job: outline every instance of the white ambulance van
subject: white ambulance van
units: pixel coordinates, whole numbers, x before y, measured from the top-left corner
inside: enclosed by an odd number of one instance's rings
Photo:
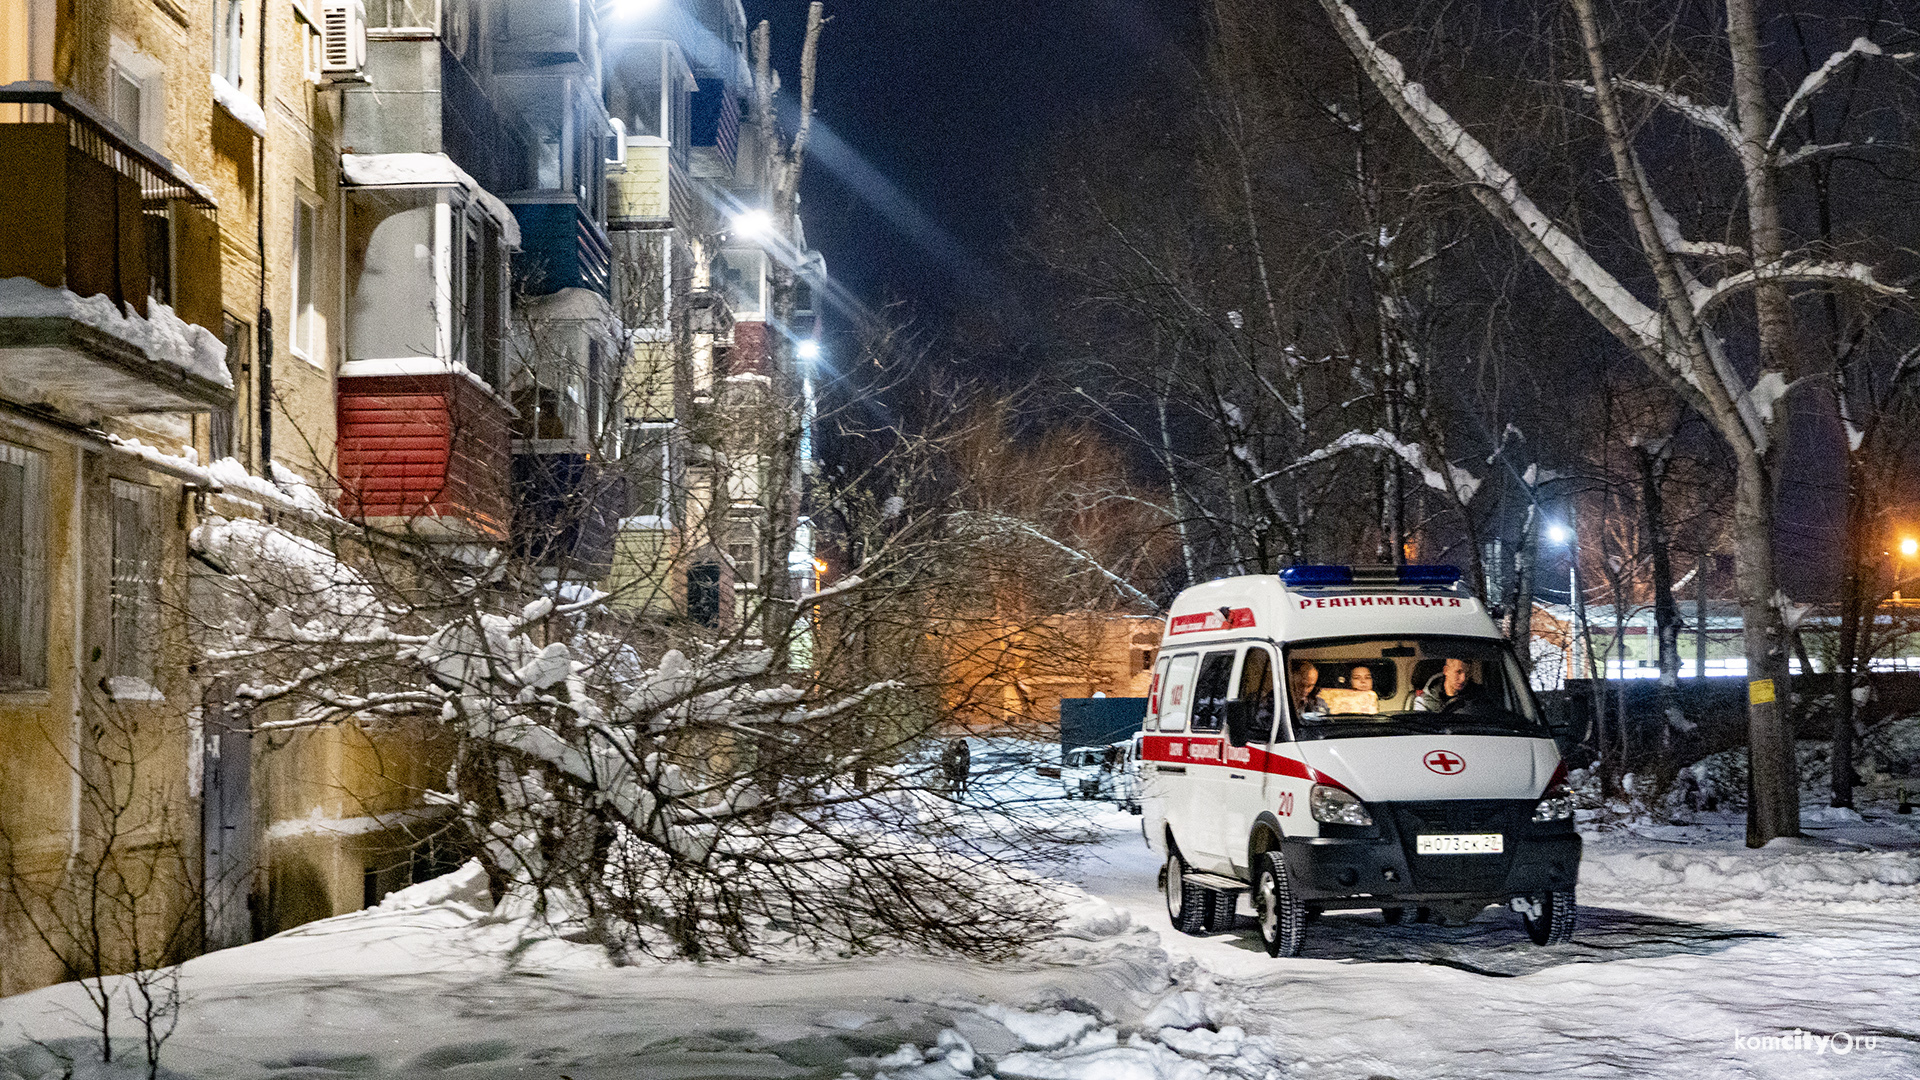
[[[1270,955],[1298,955],[1312,911],[1379,908],[1390,923],[1410,910],[1452,926],[1496,903],[1511,905],[1536,944],[1565,943],[1572,935],[1581,847],[1561,758],[1519,666],[1488,613],[1449,566],[1363,567],[1300,565],[1273,576],[1246,576],[1211,582],[1182,591],[1169,612],[1150,692],[1140,768],[1145,835],[1165,861],[1164,884],[1170,918],[1187,934],[1231,925],[1239,894],[1250,889],[1263,943]]]

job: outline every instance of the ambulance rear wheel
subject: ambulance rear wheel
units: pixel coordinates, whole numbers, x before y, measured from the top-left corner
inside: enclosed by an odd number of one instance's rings
[[[1561,944],[1571,941],[1575,924],[1577,906],[1574,889],[1546,893],[1538,897],[1540,904],[1539,918],[1523,913],[1522,922],[1530,938],[1536,945],[1544,946]]]
[[[1262,944],[1270,956],[1298,956],[1303,947],[1308,910],[1292,889],[1281,853],[1276,850],[1263,853],[1254,887],[1254,904]]]
[[[1211,891],[1187,877],[1188,868],[1177,849],[1170,844],[1164,876],[1167,908],[1171,923],[1180,932],[1191,935],[1199,935],[1206,932],[1212,911]]]

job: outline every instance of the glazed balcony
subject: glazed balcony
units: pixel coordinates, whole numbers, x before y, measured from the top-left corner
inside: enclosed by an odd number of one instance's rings
[[[231,405],[231,381],[218,335],[222,307],[217,225],[213,200],[170,161],[138,141],[88,103],[46,83],[15,83],[0,88],[0,189],[8,192],[9,211],[0,217],[0,398],[82,422],[131,413],[209,411]]]

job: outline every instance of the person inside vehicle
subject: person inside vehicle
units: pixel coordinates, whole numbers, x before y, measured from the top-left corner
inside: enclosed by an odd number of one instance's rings
[[[1481,703],[1485,700],[1484,688],[1472,681],[1468,660],[1447,657],[1441,671],[1434,676],[1414,701],[1414,711],[1442,712],[1453,711]]]
[[[1345,688],[1327,688],[1319,691],[1316,696],[1325,703],[1329,711],[1344,714],[1373,714],[1379,711],[1379,697],[1375,691],[1372,667],[1364,662],[1353,666],[1347,671]]]
[[[1327,708],[1317,689],[1318,677],[1318,667],[1310,661],[1294,660],[1290,666],[1290,685],[1296,714],[1325,713]]]

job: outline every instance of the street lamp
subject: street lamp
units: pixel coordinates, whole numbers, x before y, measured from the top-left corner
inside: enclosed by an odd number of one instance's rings
[[[798,359],[809,362],[818,360],[821,355],[821,347],[819,341],[813,338],[804,338],[797,341],[795,353]]]
[[[1580,586],[1577,538],[1575,532],[1564,523],[1554,522],[1547,527],[1547,538],[1556,545],[1568,547],[1569,563],[1569,605],[1574,624],[1575,649],[1580,659],[1580,667],[1587,679],[1595,678],[1583,593]]]
[[[758,240],[770,237],[773,232],[773,217],[766,209],[753,208],[741,211],[730,219],[733,237],[744,240]]]
[[[1920,555],[1920,538],[1909,536],[1900,539],[1897,546],[1900,559],[1911,560]],[[1892,595],[1893,602],[1899,603],[1903,601],[1901,585],[1906,578],[1905,569],[1898,559],[1894,566],[1894,589]]]

